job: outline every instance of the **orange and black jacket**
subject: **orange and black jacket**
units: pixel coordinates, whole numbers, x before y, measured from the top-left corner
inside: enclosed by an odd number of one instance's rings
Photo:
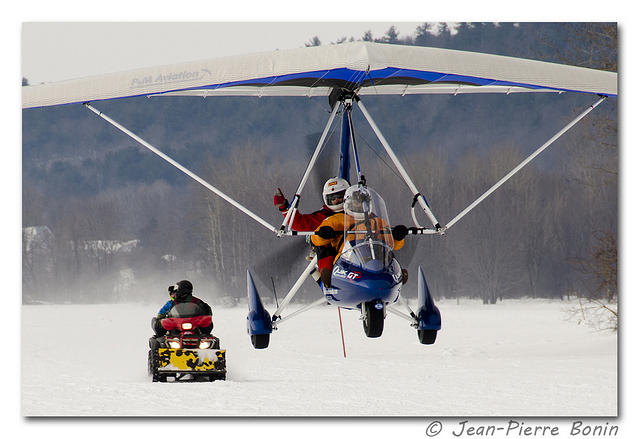
[[[363,222],[356,223],[352,216],[346,216],[346,225],[345,222],[345,216],[343,212],[339,212],[325,219],[316,229],[317,232],[321,227],[327,226],[332,228],[336,232],[337,236],[331,239],[324,239],[317,235],[311,235],[311,241],[315,247],[329,247],[334,251],[330,252],[337,258],[342,252],[344,233],[345,228],[358,231],[365,227]],[[368,220],[372,222],[372,227],[379,230],[388,226],[381,218],[375,217]],[[394,245],[393,250],[400,250],[404,245],[404,240],[394,240]]]

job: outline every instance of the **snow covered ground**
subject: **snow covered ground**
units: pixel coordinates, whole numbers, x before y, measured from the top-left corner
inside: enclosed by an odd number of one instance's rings
[[[283,323],[266,350],[253,350],[245,330],[246,307],[224,308],[214,306],[214,330],[227,350],[228,381],[209,383],[152,383],[146,372],[147,341],[151,333],[149,321],[161,304],[76,305],[35,305],[22,307],[22,415],[27,416],[393,416],[431,417],[616,416],[618,412],[617,393],[617,334],[598,332],[566,320],[566,302],[518,299],[487,306],[475,301],[445,301],[438,303],[443,315],[443,327],[434,346],[420,346],[415,332],[404,319],[388,314],[381,339],[365,338],[358,312],[342,310],[347,357],[343,358],[337,308],[321,307]]]

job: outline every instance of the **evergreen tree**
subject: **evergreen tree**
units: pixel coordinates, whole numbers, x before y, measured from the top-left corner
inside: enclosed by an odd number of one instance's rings
[[[305,43],[305,46],[308,47],[320,46],[322,44],[318,36],[315,36],[308,41],[310,42]]]

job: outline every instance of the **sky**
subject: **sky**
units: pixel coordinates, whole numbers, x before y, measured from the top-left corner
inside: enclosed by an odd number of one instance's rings
[[[376,22],[166,22],[162,23],[134,22],[105,23],[97,22],[27,22],[22,25],[21,40],[22,59],[21,64],[22,76],[27,78],[30,84],[37,84],[150,66],[250,53],[302,47],[316,36],[325,44],[336,42],[342,37],[360,39],[369,29],[374,37],[382,37],[393,25],[401,36],[412,36],[420,22],[392,21]]]
[[[359,39],[370,29],[374,37],[382,37],[393,24],[401,37],[414,35],[417,26],[425,22],[490,21],[564,21],[601,21],[617,21],[615,14],[594,13],[588,8],[575,9],[549,0],[539,0],[537,8],[525,10],[506,0],[495,0],[488,10],[485,3],[460,0],[453,7],[443,2],[428,2],[416,0],[397,0],[393,2],[351,0],[347,2],[335,0],[311,3],[283,0],[276,3],[247,0],[238,6],[216,2],[214,11],[209,3],[198,0],[191,0],[181,9],[174,0],[137,1],[111,0],[108,8],[87,8],[88,1],[68,0],[47,3],[40,0],[32,0],[28,4],[37,3],[32,12],[28,6],[20,17],[18,25],[20,72],[32,85],[137,68],[233,55],[302,47],[316,35],[324,45],[345,37]],[[502,3],[508,4],[508,8],[500,7]]]

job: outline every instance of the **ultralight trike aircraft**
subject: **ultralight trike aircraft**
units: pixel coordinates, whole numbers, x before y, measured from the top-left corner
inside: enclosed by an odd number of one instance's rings
[[[342,114],[342,136],[338,176],[350,181],[350,168],[355,168],[356,176],[345,197],[357,196],[364,200],[360,218],[351,218],[350,226],[341,231],[343,242],[342,249],[333,266],[330,288],[322,286],[321,298],[287,315],[283,313],[307,277],[316,270],[316,258],[312,259],[273,313],[267,312],[250,273],[247,269],[248,308],[247,329],[254,348],[268,348],[270,334],[286,320],[313,307],[327,304],[360,311],[366,336],[380,337],[387,312],[405,318],[416,329],[420,343],[433,344],[441,327],[441,317],[430,293],[422,268],[418,266],[418,304],[415,312],[401,296],[402,270],[392,251],[391,228],[384,201],[368,183],[360,166],[352,116],[353,108],[359,108],[414,197],[410,207],[413,225],[409,230],[410,235],[443,235],[464,216],[607,98],[617,96],[617,73],[510,57],[445,49],[364,42],[354,42],[335,45],[311,47],[161,66],[56,83],[23,87],[23,109],[68,104],[81,104],[132,138],[280,237],[298,237],[315,233],[291,230],[303,191],[337,114]],[[331,113],[311,158],[304,171],[282,225],[274,226],[94,107],[94,102],[135,96],[191,96],[204,98],[219,96],[293,96],[329,98]],[[525,92],[582,93],[596,95],[596,101],[576,117],[456,216],[444,224],[437,219],[424,194],[416,186],[364,105],[367,95],[500,93],[505,94]],[[421,225],[416,210],[424,212],[430,223],[429,227]]]

